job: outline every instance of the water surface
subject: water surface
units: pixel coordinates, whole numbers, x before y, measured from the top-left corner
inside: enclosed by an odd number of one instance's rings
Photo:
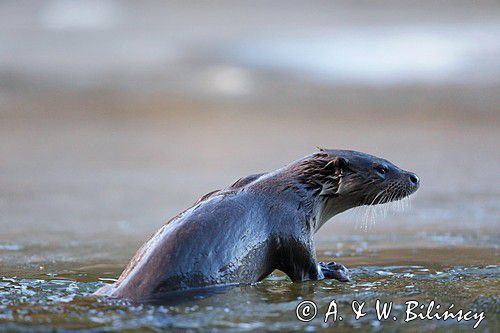
[[[346,283],[328,280],[313,282],[293,283],[279,271],[255,285],[236,286],[210,295],[202,294],[194,299],[188,298],[180,304],[154,305],[132,305],[122,301],[107,300],[90,296],[96,289],[116,278],[121,270],[120,265],[86,265],[75,262],[64,267],[41,267],[37,270],[9,267],[7,277],[3,277],[0,283],[0,323],[4,329],[12,328],[23,330],[46,328],[112,330],[146,329],[151,330],[170,328],[235,332],[249,332],[259,329],[274,331],[318,331],[355,328],[365,331],[376,331],[383,325],[384,329],[400,327],[405,317],[405,302],[413,299],[427,305],[432,299],[446,309],[452,302],[456,307],[485,313],[485,318],[480,324],[481,331],[493,331],[497,328],[500,309],[498,290],[500,267],[490,264],[498,258],[498,248],[466,247],[397,249],[377,251],[362,250],[352,254],[341,254],[336,260],[351,267],[353,281]],[[476,321],[467,322],[418,320],[403,324],[413,329],[442,331],[470,329]],[[295,316],[295,308],[302,300],[312,300],[318,305],[318,316],[310,322],[300,322]],[[377,299],[394,302],[390,320],[381,322],[377,320],[374,308]],[[323,323],[324,316],[331,300],[336,300],[343,321]],[[366,303],[367,315],[355,321],[351,306],[352,300]],[[326,259],[331,255],[330,250],[320,250],[321,258]],[[397,321],[392,320],[392,316],[397,316]],[[356,248],[364,248],[358,243]]]

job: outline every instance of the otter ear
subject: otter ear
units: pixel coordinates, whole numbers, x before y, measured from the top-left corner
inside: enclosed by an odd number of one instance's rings
[[[333,160],[332,161],[335,167],[342,169],[346,168],[348,165],[348,160],[342,157],[337,157]]]
[[[332,171],[337,170],[341,170],[345,169],[348,165],[348,160],[342,157],[335,157],[334,159],[330,161],[326,164],[325,169],[331,169]]]

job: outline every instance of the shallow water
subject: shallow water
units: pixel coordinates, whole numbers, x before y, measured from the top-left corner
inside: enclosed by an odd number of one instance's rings
[[[473,311],[485,313],[477,331],[498,332],[500,324],[500,158],[499,12],[498,4],[469,2],[458,5],[435,1],[371,3],[325,2],[321,5],[283,3],[243,6],[226,3],[187,7],[182,3],[151,2],[142,13],[130,2],[77,2],[74,13],[102,11],[101,21],[74,20],[66,1],[41,1],[39,5],[0,1],[0,39],[6,51],[0,54],[0,306],[0,331],[44,331],[80,329],[102,331],[160,331],[168,328],[191,331],[371,331],[469,331],[477,321],[415,320],[404,324],[405,301],[414,300]],[[385,209],[359,209],[337,216],[318,232],[315,239],[319,259],[342,263],[352,271],[352,282],[323,281],[294,284],[278,272],[257,284],[215,290],[178,304],[140,306],[90,296],[96,289],[116,279],[138,247],[165,221],[192,204],[201,195],[230,184],[242,176],[273,170],[312,152],[318,147],[358,150],[380,156],[421,176],[421,187],[405,211],[385,216]],[[308,323],[296,319],[296,306],[305,299],[316,302],[319,315]],[[395,302],[389,320],[377,321],[374,307],[377,299]],[[322,318],[332,300],[337,302],[342,321],[323,323]],[[367,315],[356,321],[351,309],[352,301],[366,302]]]
[[[124,119],[89,118],[87,123],[70,118],[45,123],[37,117],[23,119],[23,128],[12,130],[19,120],[7,117],[1,123],[2,155],[10,158],[0,167],[0,218],[0,330],[65,329],[126,330],[139,328],[152,331],[168,328],[220,331],[253,331],[258,329],[296,331],[348,330],[354,328],[370,331],[406,327],[415,331],[469,330],[476,321],[415,320],[403,325],[406,300],[417,300],[427,304],[433,300],[445,309],[453,302],[454,307],[484,313],[485,318],[479,325],[479,330],[494,332],[500,323],[500,236],[499,152],[496,148],[500,133],[494,124],[477,124],[413,122],[402,127],[390,122],[379,123],[339,122],[335,115],[292,115],[269,122],[257,115],[243,115],[210,119],[199,117],[177,117],[172,125],[170,116]],[[215,188],[229,184],[243,175],[276,168],[311,151],[317,142],[369,152],[386,157],[405,168],[417,172],[423,183],[406,210],[384,215],[385,208],[371,211],[361,209],[337,216],[316,234],[317,253],[322,261],[334,260],[351,268],[353,281],[348,283],[329,281],[293,283],[278,273],[255,285],[234,287],[206,297],[175,305],[136,306],[89,296],[99,287],[116,279],[138,247],[168,218],[188,206],[199,196]],[[318,318],[304,324],[295,317],[296,306],[303,300],[313,300],[318,305]],[[373,310],[377,299],[394,302],[393,313],[397,320],[378,321]],[[342,321],[323,323],[322,316],[333,299],[337,300]],[[349,305],[354,300],[366,303],[367,315],[356,321]],[[257,142],[248,127],[270,130]],[[406,143],[395,146],[387,139],[389,130],[394,141]],[[356,133],[371,133],[367,137]]]
[[[352,281],[347,283],[327,280],[316,282],[293,283],[279,272],[254,285],[237,286],[192,298],[188,298],[180,304],[154,305],[132,305],[122,301],[116,301],[90,296],[95,290],[117,278],[122,268],[119,263],[90,265],[76,262],[60,267],[40,267],[36,270],[30,270],[23,267],[3,267],[9,272],[0,280],[0,328],[7,329],[29,330],[35,326],[40,330],[53,328],[72,329],[120,330],[143,329],[154,331],[167,328],[190,329],[205,329],[215,331],[253,331],[257,329],[316,332],[325,330],[357,328],[366,331],[377,331],[380,327],[398,329],[402,323],[409,328],[443,331],[469,329],[478,321],[461,322],[451,319],[444,321],[432,320],[416,320],[405,323],[405,302],[413,299],[427,305],[432,299],[445,311],[453,302],[454,308],[480,312],[484,312],[485,319],[478,324],[482,331],[495,331],[499,324],[500,303],[499,290],[500,266],[490,264],[498,259],[499,250],[494,248],[462,247],[368,250],[371,244],[364,242],[365,246],[352,240],[348,243],[361,250],[348,254],[338,250],[338,244],[324,244],[319,252],[321,259],[328,260],[334,251],[339,255],[335,259],[351,268]],[[312,300],[318,305],[317,317],[309,322],[302,322],[297,319],[295,312],[297,305],[304,300]],[[394,304],[389,320],[378,321],[374,310],[377,299]],[[324,316],[332,299],[336,301],[342,321],[323,323]],[[366,316],[356,320],[350,306],[354,300],[365,302]]]
[[[487,125],[445,127],[426,123],[414,124],[391,134],[408,144],[396,147],[385,140],[390,123],[375,128],[362,124],[346,127],[327,116],[310,127],[306,139],[300,131],[310,116],[294,116],[274,123],[266,139],[283,152],[279,162],[273,145],[246,144],[253,134],[235,135],[231,142],[222,139],[235,133],[244,133],[245,127],[264,128],[269,125],[258,116],[225,118],[225,122],[190,118],[177,120],[178,130],[167,122],[134,120],[134,140],[129,140],[131,123],[114,121],[115,131],[110,142],[109,127],[96,120],[86,128],[71,119],[49,125],[39,134],[51,144],[36,146],[37,136],[29,136],[31,119],[22,130],[9,132],[9,121],[0,124],[5,130],[0,133],[15,149],[4,148],[11,158],[2,167],[0,202],[2,208],[0,242],[0,330],[94,329],[100,331],[143,329],[153,331],[169,328],[218,331],[317,331],[361,329],[365,331],[407,328],[416,331],[469,330],[477,321],[415,320],[404,324],[405,301],[417,300],[428,304],[433,300],[446,310],[452,302],[455,308],[485,313],[479,330],[494,332],[500,323],[500,245],[499,223],[500,219],[497,166],[500,156],[495,147],[499,134],[496,127]],[[310,150],[314,141],[329,142],[333,128],[337,139],[369,152],[391,151],[390,159],[422,176],[422,186],[405,211],[389,209],[386,217],[384,208],[373,210],[360,209],[335,217],[316,234],[317,254],[322,261],[334,260],[351,268],[353,281],[348,283],[329,281],[292,283],[278,272],[258,284],[226,289],[199,299],[190,298],[181,304],[139,306],[92,297],[93,291],[117,278],[134,252],[161,224],[161,220],[174,215],[201,194],[222,185],[231,183],[241,175],[278,167]],[[313,300],[318,306],[318,317],[309,322],[300,322],[295,315],[296,307],[302,300]],[[398,320],[377,321],[374,308],[377,299],[394,302],[392,315]],[[342,321],[323,323],[322,317],[333,298],[337,301]],[[354,300],[366,303],[367,315],[356,321],[349,305]],[[219,148],[205,153],[194,139],[200,135],[207,146]],[[184,140],[193,146],[185,152],[176,148]],[[248,155],[235,159],[241,146],[247,147]],[[208,129],[211,125],[224,133],[220,138]],[[286,127],[290,129],[287,142],[280,141]],[[417,151],[418,159],[406,153],[409,146]],[[467,146],[469,158],[464,164],[462,151]],[[472,162],[480,159],[482,163],[480,173]],[[371,138],[355,135],[369,130]],[[371,139],[386,144],[376,148]],[[38,156],[35,162],[28,162],[33,155]],[[150,153],[142,148],[147,141]],[[142,163],[134,162],[138,155]]]

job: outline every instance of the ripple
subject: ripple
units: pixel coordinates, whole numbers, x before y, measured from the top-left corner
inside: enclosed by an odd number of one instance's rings
[[[476,308],[487,307],[489,311],[500,311],[494,283],[500,274],[500,268],[495,265],[476,267],[455,266],[438,272],[431,267],[416,265],[389,265],[385,266],[369,266],[352,269],[353,282],[345,283],[329,280],[294,283],[282,275],[274,275],[256,284],[229,288],[223,292],[173,305],[133,305],[125,301],[92,297],[92,293],[105,284],[101,281],[109,281],[109,277],[95,277],[95,281],[85,282],[68,279],[69,274],[60,274],[55,278],[36,278],[32,279],[11,277],[0,278],[0,330],[17,329],[29,330],[32,325],[42,325],[48,329],[55,328],[64,330],[81,329],[105,331],[126,330],[162,330],[166,329],[189,330],[207,329],[211,331],[248,332],[263,330],[280,331],[308,330],[315,331],[331,329],[331,325],[325,325],[319,317],[306,325],[300,325],[294,315],[294,309],[301,300],[314,300],[322,311],[334,298],[345,313],[353,299],[374,303],[376,299],[382,298],[396,301],[395,310],[399,315],[405,311],[402,305],[405,300],[420,295],[435,298],[441,302],[454,302],[459,306],[474,299],[472,295],[483,295],[472,303]],[[340,327],[374,329],[375,315],[370,311],[365,320],[357,321],[348,317],[341,323],[335,323]],[[419,329],[424,329],[441,323],[422,323]],[[384,323],[381,327],[391,327],[397,323]],[[445,328],[452,327],[447,322]]]

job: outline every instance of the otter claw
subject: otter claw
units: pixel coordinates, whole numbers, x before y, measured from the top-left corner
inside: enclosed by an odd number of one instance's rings
[[[342,282],[346,282],[350,281],[349,271],[348,270],[344,265],[338,264],[334,262],[325,263],[323,262],[319,262],[319,267],[321,271],[326,279],[335,279]]]

